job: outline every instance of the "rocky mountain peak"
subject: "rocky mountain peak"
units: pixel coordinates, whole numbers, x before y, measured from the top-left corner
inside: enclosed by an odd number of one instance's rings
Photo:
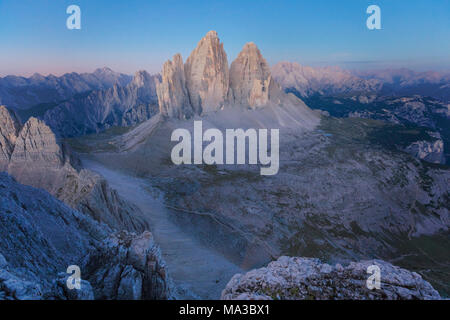
[[[115,74],[115,73],[111,68],[107,67],[102,67],[104,68],[97,68],[94,72],[95,75],[104,75]]]
[[[8,162],[10,158],[13,151],[16,140],[20,129],[20,125],[18,120],[14,113],[12,113],[4,106],[0,106],[0,169],[5,166]]]
[[[42,121],[32,116],[25,124],[17,137],[14,150],[11,156],[11,162],[33,161],[33,163],[40,162],[50,166],[59,165],[63,165],[63,153],[56,139],[56,137],[50,128]]]
[[[185,65],[186,86],[188,90],[191,104],[197,114],[199,114],[220,109],[225,103],[228,94],[229,82],[229,73],[227,56],[218,36],[216,31],[209,31],[206,36],[201,39],[197,46],[188,58]]]
[[[242,105],[247,105],[251,107],[258,107],[268,104],[270,97],[270,91],[276,90],[277,88],[271,76],[269,65],[262,55],[259,49],[254,43],[251,42],[246,44],[231,65],[230,72],[230,91],[231,99],[235,104]]]
[[[249,42],[245,44],[241,52],[241,54],[248,52],[256,54],[261,56],[260,50],[254,42]]]
[[[273,79],[269,66],[256,45],[251,42],[246,44],[236,59],[231,65],[231,69],[228,68],[227,56],[215,31],[210,31],[200,41],[195,49],[187,59],[183,70],[183,63],[181,55],[175,55],[172,61],[168,61],[164,64],[162,74],[162,82],[158,84],[157,92],[161,115],[182,119],[189,118],[194,114],[200,115],[236,105],[245,108],[253,108],[271,105],[301,104],[303,103],[294,97],[289,97]],[[309,109],[303,105],[307,113]]]
[[[188,92],[186,86],[186,81],[183,62],[182,58],[180,54],[176,54],[173,58],[173,61],[168,60],[163,66],[162,77],[162,81],[157,84],[157,92],[159,105],[161,114],[165,116],[177,118],[190,118],[193,114],[193,110],[190,103]]]
[[[348,71],[335,66],[312,68],[314,67],[304,66],[296,62],[280,62],[272,67],[272,74],[274,78],[283,88],[297,91],[300,96],[304,97],[308,97],[318,93],[324,95],[332,95],[338,93],[365,92],[375,92],[381,89],[382,83],[376,80],[367,80],[357,76]]]

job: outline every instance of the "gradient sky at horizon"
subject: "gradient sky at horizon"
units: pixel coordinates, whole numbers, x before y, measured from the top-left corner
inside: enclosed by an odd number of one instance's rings
[[[60,75],[66,72],[90,72],[99,67],[108,66],[114,70],[130,74],[142,69],[152,72],[159,72],[163,63],[179,51],[185,60],[201,38],[209,29],[217,31],[228,55],[229,64],[234,59],[246,42],[255,42],[271,65],[281,61],[295,61],[305,65],[317,66],[336,65],[351,69],[397,68],[404,67],[416,70],[450,70],[450,0],[427,1],[423,0],[350,0],[344,1],[326,0],[304,1],[240,0],[218,1],[126,0],[0,0],[0,77],[8,74],[29,75],[35,73]],[[66,8],[72,4],[80,5],[82,13],[82,30],[68,30],[66,26]],[[381,7],[382,30],[369,31],[366,27],[366,9],[371,3]]]

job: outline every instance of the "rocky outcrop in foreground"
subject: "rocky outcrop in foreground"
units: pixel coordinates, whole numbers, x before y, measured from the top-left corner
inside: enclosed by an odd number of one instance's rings
[[[4,172],[0,174],[0,300],[31,299],[167,299],[172,297],[170,281],[158,248],[155,243],[152,236],[148,231],[139,235],[123,231],[115,234],[107,225],[98,223],[88,216],[70,208],[44,191],[19,184]],[[65,272],[70,265],[80,266],[82,282],[80,290],[70,290],[66,284],[68,276]]]
[[[418,274],[392,265],[380,260],[353,262],[344,267],[338,264],[334,266],[323,263],[318,259],[310,258],[288,257],[284,256],[273,262],[266,267],[250,271],[244,275],[238,274],[231,279],[222,294],[222,299],[228,300],[235,299],[251,300],[266,299],[278,299],[289,300],[312,299],[322,300],[327,299],[345,299],[370,300],[387,299],[392,300],[403,299],[440,299],[439,293],[426,281]],[[367,273],[367,268],[372,265],[376,265],[380,268],[381,288],[370,290],[366,286],[367,279],[372,275]]]
[[[229,85],[229,77],[228,62],[226,53],[216,31],[209,31],[200,41],[197,46],[187,59],[184,68],[185,68],[186,82],[191,104],[197,114],[217,110],[224,105],[227,97]]]

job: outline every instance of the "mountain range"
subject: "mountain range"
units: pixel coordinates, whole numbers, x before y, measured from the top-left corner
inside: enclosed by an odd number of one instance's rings
[[[397,76],[382,81],[382,75],[361,75],[335,68],[314,69],[283,62],[271,69],[256,45],[248,42],[231,64],[216,31],[210,31],[200,41],[185,61],[179,53],[165,63],[159,76],[140,71],[132,78],[107,71],[109,81],[83,82],[88,89],[54,90],[46,96],[38,93],[39,85],[12,86],[0,90],[1,101],[12,101],[12,107],[0,107],[0,170],[8,172],[0,175],[1,212],[0,241],[0,299],[46,298],[63,299],[96,299],[238,298],[237,290],[248,298],[298,298],[437,299],[450,294],[449,273],[449,167],[442,164],[439,136],[447,125],[438,119],[448,118],[447,102],[425,97],[383,96],[384,81],[406,88],[413,88],[423,80],[398,80]],[[192,132],[194,120],[201,120],[204,128],[279,129],[280,171],[275,176],[261,176],[259,165],[174,165],[170,159],[175,142],[169,140],[174,129],[184,128]],[[378,295],[362,289],[347,291],[348,287],[357,286],[369,260],[393,274]],[[82,266],[87,290],[74,295],[64,287],[64,267],[74,263]],[[31,94],[14,98],[12,88],[21,88]],[[78,248],[69,248],[62,238],[77,241]],[[432,84],[446,92],[443,78]],[[324,288],[307,292],[311,282]],[[269,274],[266,282],[253,280]],[[339,282],[338,287],[329,282],[331,278]],[[424,77],[431,83],[433,76]]]

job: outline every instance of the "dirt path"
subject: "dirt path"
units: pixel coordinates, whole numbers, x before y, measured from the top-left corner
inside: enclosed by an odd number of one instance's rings
[[[218,299],[225,286],[234,274],[243,272],[240,268],[212,250],[203,246],[191,236],[182,230],[167,217],[172,213],[163,205],[163,196],[146,181],[105,167],[101,163],[83,158],[83,166],[102,175],[108,182],[123,198],[139,207],[149,219],[155,239],[161,248],[162,254],[169,268],[170,273],[176,285],[186,289],[181,298]],[[150,188],[153,192],[147,192]]]

